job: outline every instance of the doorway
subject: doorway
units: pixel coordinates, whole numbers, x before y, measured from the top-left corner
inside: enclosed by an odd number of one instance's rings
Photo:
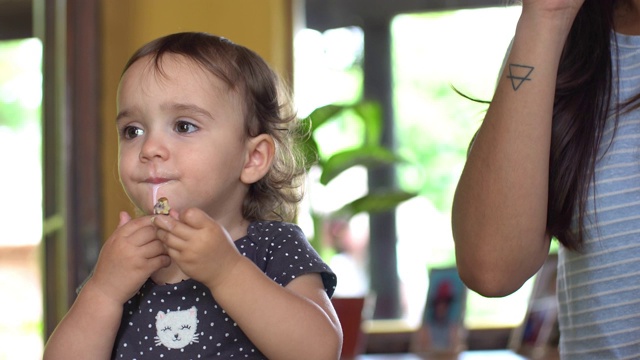
[[[5,295],[0,298],[0,359],[41,359],[43,343],[43,321],[40,249],[42,234],[42,138],[41,115],[42,89],[42,43],[36,38],[21,39],[0,41],[0,165],[4,172],[0,179],[0,198],[3,204],[0,209],[0,287]]]

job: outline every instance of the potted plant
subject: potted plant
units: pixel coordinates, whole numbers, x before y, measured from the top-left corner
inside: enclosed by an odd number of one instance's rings
[[[362,166],[369,169],[379,166],[395,164],[404,161],[400,156],[381,144],[381,137],[383,129],[382,110],[378,102],[368,101],[362,101],[347,105],[331,104],[315,109],[309,116],[302,120],[302,129],[308,134],[303,145],[305,155],[310,168],[314,166],[320,170],[320,180],[321,185],[327,185],[346,170],[356,166]],[[340,217],[345,220],[361,212],[372,213],[393,209],[403,202],[418,195],[393,188],[369,190],[365,195],[347,203],[339,209],[329,214],[316,211],[311,203],[311,216],[314,228],[314,235],[310,240],[312,244],[321,255],[326,258],[331,256],[332,250],[325,247],[322,242],[323,225],[328,217]],[[318,131],[331,122],[346,118],[350,121],[361,121],[361,130],[358,135],[358,145],[344,148],[321,156],[322,144],[318,143],[317,138]]]

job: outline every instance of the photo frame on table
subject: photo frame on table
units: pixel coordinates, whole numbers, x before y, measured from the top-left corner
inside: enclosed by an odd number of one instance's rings
[[[522,324],[514,329],[511,335],[508,348],[521,354],[529,356],[533,358],[541,358],[551,348],[557,346],[558,336],[558,303],[556,293],[557,266],[558,262],[557,254],[549,254],[548,258],[535,276],[533,288]]]
[[[412,342],[412,352],[458,352],[464,349],[465,341],[464,315],[466,307],[467,288],[461,280],[456,267],[449,267],[445,268],[433,268],[429,270],[429,283],[426,302],[421,325],[416,333]]]

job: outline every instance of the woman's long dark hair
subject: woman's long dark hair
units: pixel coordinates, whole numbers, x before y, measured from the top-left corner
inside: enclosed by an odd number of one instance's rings
[[[613,14],[617,1],[586,0],[578,13],[568,36],[559,66],[554,104],[551,145],[547,221],[547,232],[556,238],[568,249],[578,250],[582,247],[584,236],[584,227],[589,184],[593,177],[599,147],[608,145],[600,143],[610,108],[618,106],[616,99],[612,99],[612,75],[611,39],[613,28]],[[572,220],[577,206],[578,218],[577,229],[572,228]]]

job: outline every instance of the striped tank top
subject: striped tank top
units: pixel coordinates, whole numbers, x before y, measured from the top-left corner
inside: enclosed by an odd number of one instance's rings
[[[595,181],[591,184],[587,207],[585,250],[579,254],[560,247],[557,284],[559,309],[560,343],[561,359],[640,359],[640,109],[619,116],[618,130],[614,131],[614,119],[610,116],[607,122],[595,171]],[[640,93],[640,36],[629,36],[616,34],[617,52],[612,41],[613,80],[622,101]]]

